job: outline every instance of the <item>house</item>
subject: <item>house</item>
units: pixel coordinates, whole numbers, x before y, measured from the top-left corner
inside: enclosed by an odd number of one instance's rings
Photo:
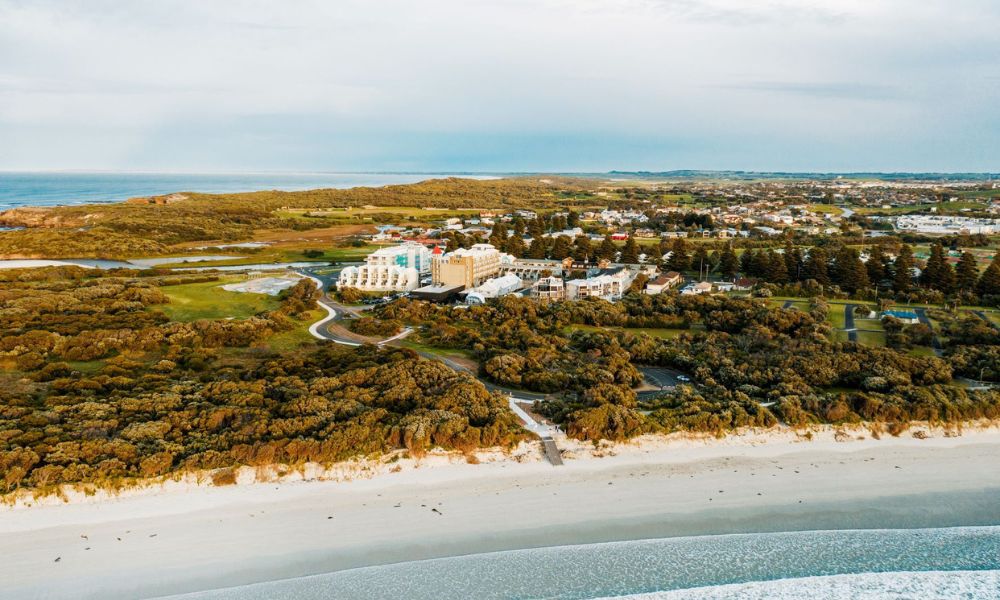
[[[672,288],[682,283],[683,279],[682,275],[678,272],[674,271],[670,271],[648,282],[644,291],[648,295],[655,295]]]
[[[749,291],[753,289],[757,284],[758,280],[754,278],[740,278],[734,282],[732,290],[737,291]]]
[[[713,288],[712,284],[708,282],[700,282],[689,284],[680,290],[681,295],[699,295],[709,293],[711,293]]]
[[[882,313],[883,318],[887,317],[891,317],[908,324],[914,324],[919,323],[919,317],[915,312],[903,310],[887,310]]]

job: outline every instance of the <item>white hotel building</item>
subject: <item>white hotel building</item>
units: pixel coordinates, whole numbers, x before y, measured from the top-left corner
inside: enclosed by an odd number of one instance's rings
[[[347,267],[341,272],[338,282],[338,287],[352,287],[364,291],[380,292],[401,291],[409,291],[419,287],[421,275],[429,273],[431,266],[431,252],[420,243],[407,242],[401,245],[379,249],[368,256],[365,265]]]

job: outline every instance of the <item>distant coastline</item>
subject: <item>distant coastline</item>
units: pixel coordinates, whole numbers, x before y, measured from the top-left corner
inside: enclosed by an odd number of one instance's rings
[[[487,172],[457,171],[287,172],[195,173],[123,171],[0,171],[0,211],[23,206],[55,206],[122,202],[130,198],[183,192],[214,193],[239,193],[269,190],[294,191],[329,188],[375,187],[415,183],[429,179],[452,177],[475,179],[493,179],[509,177],[544,176],[610,180],[737,181],[796,180],[831,181],[840,179],[916,183],[920,182],[977,183],[1000,181],[1000,173],[870,172],[805,172],[683,169],[662,171],[555,172]]]
[[[205,193],[235,193],[268,190],[295,191],[326,188],[376,187],[400,184],[408,184],[434,178],[457,177],[484,179],[496,178],[501,174],[449,173],[258,173],[229,173],[207,174],[122,172],[77,172],[67,171],[39,172],[0,172],[0,211],[25,206],[37,207],[121,202],[134,197],[152,196],[187,191]]]

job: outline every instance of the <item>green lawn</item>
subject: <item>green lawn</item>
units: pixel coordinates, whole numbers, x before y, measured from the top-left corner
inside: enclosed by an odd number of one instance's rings
[[[857,334],[857,338],[859,343],[870,346],[877,346],[881,347],[886,345],[886,336],[884,332],[879,332],[859,331]]]
[[[828,312],[827,319],[835,329],[845,329],[845,312],[844,305],[840,304],[830,304]]]
[[[319,341],[309,333],[309,327],[324,316],[327,312],[320,310],[313,310],[308,313],[296,321],[296,326],[294,329],[276,334],[265,341],[274,351],[281,352],[287,352],[296,349],[304,344]]]
[[[295,262],[355,262],[362,261],[367,255],[383,246],[367,244],[359,247],[342,247],[324,248],[321,256],[306,256],[303,249],[281,248],[271,248],[256,252],[249,253],[244,257],[214,261],[191,263],[178,262],[161,265],[157,268],[182,268],[195,266],[206,267]]]
[[[909,350],[908,353],[913,356],[924,357],[931,357],[936,356],[932,348],[925,346],[918,346]]]
[[[808,209],[813,212],[827,214],[837,215],[841,215],[843,212],[841,208],[837,206],[826,204],[812,204],[808,205]]]
[[[232,277],[215,282],[194,283],[162,287],[161,289],[170,299],[170,304],[156,306],[173,321],[187,322],[203,319],[245,318],[278,307],[278,298],[261,294],[232,292],[221,289],[222,284],[242,281],[242,278]]]

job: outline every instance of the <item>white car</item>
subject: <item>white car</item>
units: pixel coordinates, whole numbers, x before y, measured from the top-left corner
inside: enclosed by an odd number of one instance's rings
[[[678,375],[676,378],[677,380],[682,382],[686,382],[691,381],[689,377],[685,375]]]

